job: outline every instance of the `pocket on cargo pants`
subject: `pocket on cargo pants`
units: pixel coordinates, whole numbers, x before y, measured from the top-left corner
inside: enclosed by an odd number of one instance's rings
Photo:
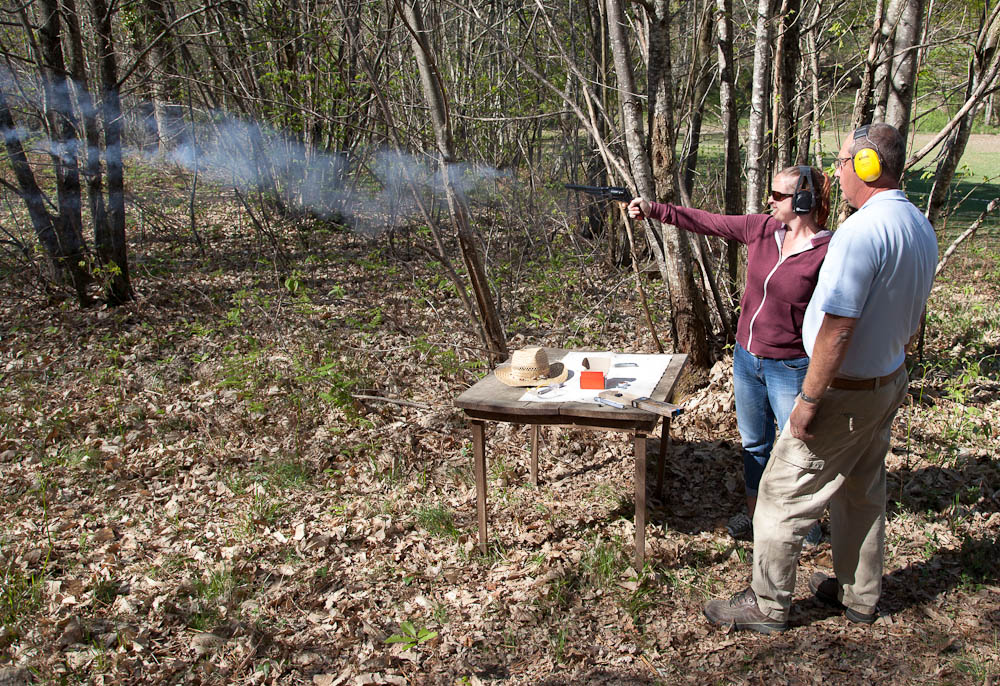
[[[769,499],[775,502],[805,500],[811,498],[818,489],[818,476],[825,466],[825,461],[813,453],[803,441],[794,438],[784,432],[775,445],[762,480],[760,490],[762,495],[766,492]]]
[[[761,492],[767,487],[772,498],[785,501],[808,500],[817,494],[836,475],[826,472],[831,459],[836,463],[844,448],[854,442],[853,427],[853,415],[845,413],[843,405],[830,401],[821,407],[809,428],[815,437],[809,443],[793,437],[784,430],[775,445],[769,463],[769,470],[765,472]],[[776,463],[770,468],[770,462]]]

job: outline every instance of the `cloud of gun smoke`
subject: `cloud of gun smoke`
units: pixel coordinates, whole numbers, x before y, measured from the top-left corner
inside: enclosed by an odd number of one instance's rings
[[[360,183],[356,175],[362,170],[353,166],[348,155],[311,149],[281,133],[256,123],[221,115],[212,126],[201,125],[179,145],[166,153],[166,160],[190,170],[206,173],[219,182],[230,184],[242,190],[267,189],[273,183],[295,197],[299,206],[319,216],[353,219],[357,227],[371,232],[407,221],[420,214],[413,196],[414,189],[426,198],[444,193],[444,174],[436,160],[399,151],[381,150],[374,152],[364,166],[376,183]],[[460,193],[469,194],[506,174],[486,165],[456,164],[449,167],[450,182]]]
[[[136,146],[124,149],[125,156],[159,166],[178,166],[244,192],[280,190],[293,205],[314,215],[346,222],[370,235],[421,217],[413,196],[414,187],[428,205],[434,196],[442,197],[444,185],[439,163],[433,158],[384,149],[367,155],[324,151],[309,147],[276,129],[222,112],[213,112],[207,121],[178,121],[171,125],[176,135],[164,152],[151,153]],[[470,195],[507,174],[487,165],[461,164],[449,166],[449,179],[458,191]],[[82,155],[87,145],[80,139],[74,150],[43,137],[22,124],[1,132],[2,136],[20,139],[27,149],[59,155]],[[42,110],[41,93],[27,89],[22,79],[16,86],[10,76],[0,71],[0,86],[8,101],[36,114]],[[142,122],[149,109],[136,102],[124,114],[127,120]]]

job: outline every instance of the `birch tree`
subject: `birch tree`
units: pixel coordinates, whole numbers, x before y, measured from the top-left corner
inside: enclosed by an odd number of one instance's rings
[[[820,55],[821,18],[823,9],[823,0],[816,0],[808,29],[803,33],[807,54],[803,60],[802,69],[804,76],[803,81],[808,83],[808,87],[802,89],[809,94],[804,98],[800,111],[804,110],[799,119],[799,149],[796,164],[811,164],[819,168],[823,168],[821,145],[822,99],[820,81],[821,76]],[[810,155],[810,148],[815,145],[815,155]]]
[[[893,44],[893,52],[888,79],[888,92],[886,104],[885,122],[895,126],[900,132],[905,140],[908,134],[912,110],[917,72],[917,63],[919,40],[923,24],[924,0],[899,0],[902,4]]]
[[[747,143],[746,161],[747,169],[747,185],[745,207],[747,212],[757,212],[763,210],[766,185],[769,183],[770,153],[770,143],[767,135],[768,99],[770,88],[772,25],[773,0],[758,0],[755,23],[754,55],[752,81],[751,105],[746,139]]]
[[[693,41],[692,58],[684,90],[686,97],[684,105],[687,112],[688,125],[685,140],[685,153],[682,166],[684,186],[688,194],[692,193],[697,165],[704,111],[705,100],[712,81],[712,71],[709,67],[713,44],[713,23],[714,7],[707,3],[702,10],[697,26],[697,39]]]
[[[149,60],[151,67],[148,77],[150,81],[157,147],[162,151],[176,146],[178,136],[182,128],[182,119],[177,102],[178,91],[177,82],[176,50],[174,45],[173,34],[167,28],[170,21],[171,7],[171,0],[143,0],[139,7],[147,26],[148,39],[151,43],[149,51]]]
[[[724,213],[729,214],[741,214],[743,209],[741,196],[740,171],[741,165],[739,147],[739,114],[736,108],[736,89],[733,39],[732,0],[716,0],[716,19],[717,55],[719,78],[720,117],[725,139],[724,148]]]

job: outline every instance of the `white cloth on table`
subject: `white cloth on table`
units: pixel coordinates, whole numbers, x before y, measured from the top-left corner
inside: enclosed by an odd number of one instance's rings
[[[529,389],[518,400],[528,402],[588,402],[596,404],[595,398],[602,391],[598,389],[580,389],[580,373],[587,370],[583,365],[584,358],[610,358],[610,370],[606,373],[605,390],[621,390],[639,397],[650,396],[659,382],[672,356],[668,354],[643,354],[615,353],[607,351],[570,351],[560,360],[571,372],[563,386],[539,395],[536,389]],[[614,365],[633,363],[637,366],[618,367]]]

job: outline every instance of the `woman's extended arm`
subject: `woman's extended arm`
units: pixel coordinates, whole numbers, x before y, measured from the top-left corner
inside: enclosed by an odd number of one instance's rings
[[[761,226],[768,221],[770,215],[720,215],[697,209],[680,207],[675,205],[647,201],[641,198],[634,198],[628,207],[629,215],[634,218],[648,216],[661,222],[670,224],[687,231],[733,239],[745,244],[749,242],[750,238],[761,230]]]

